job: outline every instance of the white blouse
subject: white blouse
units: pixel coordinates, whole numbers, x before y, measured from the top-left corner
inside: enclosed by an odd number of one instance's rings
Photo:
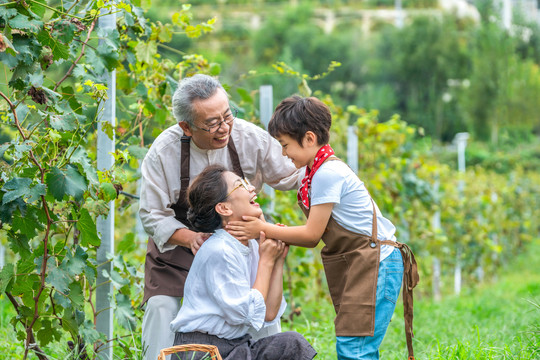
[[[232,339],[245,335],[250,329],[258,331],[264,327],[272,326],[278,321],[285,311],[286,303],[283,297],[278,314],[273,321],[265,322],[266,306],[262,294],[257,290],[251,288],[256,279],[259,257],[257,240],[250,240],[247,247],[222,229],[218,229],[210,238],[205,241],[197,253],[186,280],[182,307],[170,325],[171,332],[201,332],[215,335],[221,338]]]

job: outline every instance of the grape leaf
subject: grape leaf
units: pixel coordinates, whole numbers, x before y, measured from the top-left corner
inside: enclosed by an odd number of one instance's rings
[[[53,60],[65,59],[69,59],[69,47],[51,36],[49,32],[44,29],[38,33],[37,38],[38,41],[45,46],[47,46],[51,49],[53,56]]]
[[[72,195],[76,200],[81,200],[85,191],[87,190],[86,178],[81,175],[76,167],[69,164],[64,172],[56,167],[53,167],[51,173],[48,173],[46,177],[47,191],[57,200],[62,200],[65,195]]]
[[[19,14],[9,20],[8,23],[12,28],[17,29],[29,30],[30,31],[37,32],[43,26],[43,22],[33,19],[31,19],[26,16],[22,14]]]
[[[30,273],[36,269],[36,266],[34,262],[34,259],[30,257],[21,257],[17,263],[17,272],[20,274]]]
[[[6,204],[10,202],[19,198],[23,198],[27,195],[29,191],[29,187],[32,183],[32,179],[26,178],[14,178],[9,181],[5,183],[4,187],[2,189],[6,191],[4,195],[2,200],[2,204]]]
[[[14,201],[12,201],[6,204],[0,203],[0,221],[7,223],[11,223],[13,219],[12,215],[15,210],[19,209],[19,211],[23,214],[25,213],[26,209],[26,203],[20,198],[19,198]]]
[[[100,192],[102,195],[104,200],[107,201],[111,201],[117,198],[117,194],[116,190],[113,184],[108,182],[106,183],[101,183],[100,186]]]
[[[71,252],[68,252],[64,261],[65,263],[65,269],[72,275],[78,275],[83,272],[86,266],[86,261],[89,255],[78,245],[74,255],[71,254]]]
[[[38,219],[35,213],[35,208],[30,208],[30,210],[23,216],[18,213],[14,216],[12,223],[12,229],[15,231],[20,231],[21,234],[23,234],[30,239],[34,238],[37,234],[38,231],[43,229],[43,225],[41,223]]]
[[[51,116],[50,119],[50,124],[53,129],[63,131],[71,131],[77,129],[76,118],[72,116],[67,116],[61,115],[59,116]]]
[[[29,196],[27,200],[28,203],[32,203],[38,200],[39,200],[40,196],[45,195],[46,195],[46,185],[44,184],[39,183],[34,186],[28,191],[28,196]]]
[[[116,297],[116,301],[115,316],[119,324],[126,329],[134,331],[136,327],[136,318],[133,309],[131,305],[131,301],[129,297],[123,294],[117,294]]]
[[[52,38],[57,39],[63,43],[66,44],[70,43],[73,39],[76,31],[76,26],[68,21],[66,19],[55,24],[52,33]]]
[[[45,14],[46,10],[45,5],[46,5],[46,1],[40,0],[33,0],[29,5],[31,10],[35,15],[39,17],[43,17]],[[44,5],[40,5],[43,4],[45,4]]]
[[[9,263],[8,262],[0,271],[0,294],[2,294],[6,291],[9,291],[9,286],[12,281],[14,277],[14,268],[13,264]]]
[[[45,346],[51,342],[56,336],[56,338],[60,337],[60,335],[56,329],[52,327],[52,324],[50,320],[42,320],[40,329],[37,333],[37,337],[39,341],[41,346]]]
[[[73,282],[73,283],[69,285],[69,293],[68,297],[76,307],[77,308],[82,309],[84,306],[84,302],[85,298],[83,293],[82,288],[79,282]]]
[[[12,8],[7,8],[6,6],[2,6],[1,8],[0,6],[0,19],[1,17],[4,21],[8,21],[11,18],[15,17],[18,13],[16,9]]]
[[[73,153],[71,157],[71,162],[77,164],[81,165],[90,183],[98,183],[98,178],[96,168],[92,164],[87,152],[83,147],[78,147]],[[71,153],[72,148],[68,149]]]
[[[48,266],[46,281],[52,286],[60,292],[65,294],[71,281],[69,274],[65,270],[60,267],[57,267],[54,262],[54,258],[50,258],[48,262]]]
[[[80,233],[81,246],[89,246],[87,245],[99,246],[101,242],[99,237],[97,233],[96,225],[94,221],[89,213],[87,209],[83,208],[80,211],[80,218],[79,218],[76,226]]]

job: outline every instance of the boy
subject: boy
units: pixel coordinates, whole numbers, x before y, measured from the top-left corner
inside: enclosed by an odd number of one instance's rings
[[[409,359],[414,359],[412,348],[412,288],[416,285],[418,278],[414,256],[406,245],[396,242],[394,225],[382,216],[363,183],[346,164],[333,156],[334,152],[328,143],[331,117],[328,107],[318,99],[293,96],[282,101],[277,107],[268,128],[270,134],[278,140],[282,147],[282,152],[299,168],[306,166],[306,175],[298,192],[299,203],[307,218],[305,226],[282,227],[266,223],[254,217],[245,217],[243,222],[230,222],[226,229],[234,236],[257,237],[261,230],[269,237],[281,240],[287,244],[306,247],[315,247],[322,238],[325,245],[321,253],[330,293],[336,312],[335,324],[337,353],[340,360],[379,359],[379,349],[394,311],[404,272],[407,285],[404,291],[405,321]]]

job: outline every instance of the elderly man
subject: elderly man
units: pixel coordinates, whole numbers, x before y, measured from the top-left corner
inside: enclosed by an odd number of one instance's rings
[[[189,230],[186,218],[187,209],[186,191],[190,182],[208,165],[219,164],[247,179],[259,190],[264,182],[279,190],[288,190],[296,188],[301,178],[301,173],[281,153],[281,147],[268,133],[259,127],[236,117],[237,110],[229,103],[227,93],[216,79],[206,75],[199,74],[181,81],[173,97],[173,112],[178,123],[167,129],[157,137],[143,161],[141,170],[142,178],[140,207],[139,214],[145,230],[149,236],[145,267],[145,279],[144,300],[146,307],[142,327],[143,345],[146,349],[146,359],[156,360],[161,348],[172,346],[175,334],[169,330],[169,325],[178,313],[184,289],[184,283],[195,253],[209,235]],[[254,335],[259,337],[275,333],[277,329],[263,329],[262,333]]]

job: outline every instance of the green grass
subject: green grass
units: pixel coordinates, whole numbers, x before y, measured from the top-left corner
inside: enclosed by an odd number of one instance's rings
[[[416,359],[442,359],[477,360],[499,359],[526,360],[540,359],[540,269],[540,241],[536,241],[527,253],[519,257],[507,269],[501,269],[498,283],[484,285],[464,292],[460,297],[450,296],[439,302],[428,299],[415,299],[414,339],[413,340]],[[334,313],[333,308],[326,299],[316,303],[302,304],[302,315],[294,320],[294,329],[304,334],[319,353],[319,359],[336,359],[333,322]],[[386,336],[381,347],[381,359],[406,359],[407,353],[404,333],[403,306],[400,299]],[[290,324],[284,324],[284,330],[290,330]]]
[[[460,297],[448,296],[438,303],[428,298],[415,299],[415,318],[414,322],[415,336],[413,340],[416,359],[440,359],[478,360],[502,359],[515,360],[540,360],[540,241],[536,241],[530,248],[528,252],[516,258],[510,266],[500,270],[497,283],[483,285],[463,292]],[[333,308],[327,298],[302,304],[301,316],[295,318],[292,329],[304,334],[318,352],[318,359],[336,359],[334,329],[333,323],[334,313]],[[381,359],[407,359],[402,312],[403,308],[400,297],[397,308],[381,348]],[[22,359],[23,350],[21,342],[17,340],[9,321],[13,313],[10,303],[1,295],[0,300],[0,358]],[[141,358],[139,334],[133,334],[122,340],[133,352],[131,359]],[[67,355],[66,339],[57,346],[50,359],[66,359]],[[283,322],[283,330],[291,330],[291,324]],[[119,346],[115,351],[115,359],[121,359]],[[429,289],[422,289],[420,284],[420,293],[427,293]],[[36,359],[35,355],[31,355],[28,359]]]

